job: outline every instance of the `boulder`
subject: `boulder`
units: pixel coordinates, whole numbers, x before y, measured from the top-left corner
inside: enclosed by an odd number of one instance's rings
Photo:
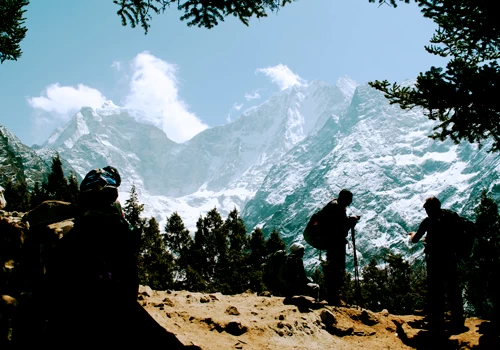
[[[32,227],[40,225],[47,225],[58,222],[64,221],[71,218],[75,217],[77,213],[77,207],[73,204],[66,202],[54,200],[49,200],[43,202],[35,208],[30,211],[25,215],[24,220],[30,223],[31,228]]]

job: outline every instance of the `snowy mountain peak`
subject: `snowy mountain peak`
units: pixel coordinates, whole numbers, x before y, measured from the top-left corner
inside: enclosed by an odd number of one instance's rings
[[[336,85],[345,95],[351,98],[354,94],[355,90],[358,85],[355,81],[346,75],[342,77],[341,77],[337,80]]]

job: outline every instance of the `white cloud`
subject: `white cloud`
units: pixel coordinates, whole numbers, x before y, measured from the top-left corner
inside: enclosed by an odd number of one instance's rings
[[[256,99],[260,99],[261,97],[257,90],[256,90],[251,93],[248,93],[244,95],[245,99],[248,101]]]
[[[231,122],[231,115],[228,113],[226,117],[226,122],[229,123]]]
[[[137,55],[132,62],[132,77],[130,83],[130,90],[125,99],[125,107],[144,111],[146,121],[155,124],[164,130],[168,137],[177,142],[182,142],[191,138],[208,127],[194,113],[190,112],[188,106],[178,95],[177,67],[150,54],[146,51]]]
[[[235,111],[240,111],[243,106],[243,104],[234,103],[233,105],[233,109],[237,110]]]
[[[122,67],[122,63],[119,61],[113,61],[113,63],[111,65],[112,68],[118,71],[120,71]]]
[[[255,73],[262,73],[271,78],[272,82],[277,84],[282,91],[292,86],[297,85],[302,85],[306,84],[306,81],[296,74],[291,71],[288,66],[281,64],[272,67],[262,68],[257,69]]]
[[[70,86],[61,86],[58,82],[47,86],[40,96],[27,98],[27,102],[36,112],[34,115],[34,136],[35,142],[43,142],[48,135],[56,128],[68,121],[74,114],[84,106],[89,106],[94,108],[99,107],[104,103],[106,99],[100,91],[79,83],[76,87]]]
[[[80,84],[76,88],[72,86],[60,86],[59,83],[55,83],[48,86],[42,94],[38,97],[27,98],[29,105],[35,109],[49,113],[56,114],[58,118],[68,120],[72,113],[78,110],[83,106],[98,107],[102,105],[106,99],[101,93],[101,92],[93,88]]]

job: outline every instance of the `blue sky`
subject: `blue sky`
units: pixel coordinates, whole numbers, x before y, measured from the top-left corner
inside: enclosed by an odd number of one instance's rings
[[[359,83],[380,79],[399,81],[415,77],[433,65],[443,65],[442,60],[427,53],[424,49],[435,28],[433,22],[423,18],[416,5],[401,5],[396,9],[369,3],[365,0],[298,0],[266,18],[251,20],[248,28],[232,16],[211,30],[188,26],[178,18],[182,15],[174,6],[163,15],[154,16],[149,33],[145,35],[142,28],[123,27],[116,13],[118,7],[109,0],[32,0],[26,11],[28,33],[21,45],[24,55],[17,61],[7,61],[0,65],[0,122],[12,131],[26,144],[43,143],[55,128],[64,124],[83,105],[99,106],[106,100],[112,100],[116,105],[145,110],[149,118],[163,127],[169,137],[180,142],[191,137],[205,128],[224,124],[235,118],[246,108],[261,103],[278,91],[297,82],[321,80],[334,85],[340,76],[347,75]]]

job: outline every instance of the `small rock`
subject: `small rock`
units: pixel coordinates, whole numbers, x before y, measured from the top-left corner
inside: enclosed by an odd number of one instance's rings
[[[386,317],[389,316],[389,311],[387,309],[383,309],[380,313],[381,313],[381,315]]]
[[[257,295],[260,296],[266,297],[270,297],[273,295],[268,291],[265,291],[261,292]]]
[[[281,314],[280,316],[279,314],[279,320],[284,320],[285,318],[285,316]]]
[[[326,328],[327,331],[332,334],[340,337],[349,335],[353,334],[354,330],[355,329],[351,326],[330,325],[329,325]]]
[[[164,298],[163,301],[164,302],[166,306],[172,307],[176,305],[174,303],[171,299],[167,298]]]
[[[379,321],[376,316],[372,312],[367,310],[363,310],[359,318],[362,323],[369,326],[372,326],[379,323]]]
[[[226,325],[224,329],[227,333],[237,336],[244,334],[248,330],[246,326],[243,326],[240,322],[232,321]]]
[[[155,307],[159,307],[160,308],[164,307],[165,304],[161,303],[153,303],[151,304]]]
[[[17,211],[13,211],[11,214],[12,217],[19,217],[19,213]]]
[[[168,294],[172,294],[172,291],[171,290],[167,290],[166,293]]]
[[[255,316],[259,314],[258,313],[254,311],[251,311],[251,314]]]
[[[215,295],[211,294],[208,296],[213,300],[218,301],[218,299]]]
[[[208,296],[204,295],[200,297],[200,302],[203,303],[207,303],[211,301],[211,298]]]
[[[137,300],[141,301],[145,299],[146,298],[142,295],[139,295],[137,298]]]
[[[326,325],[330,325],[336,323],[336,319],[333,313],[328,310],[322,310],[320,315],[322,322]]]
[[[146,296],[151,297],[153,296],[153,290],[148,286],[144,286],[140,285],[139,288],[139,293]]]
[[[237,308],[233,306],[229,306],[225,311],[226,314],[231,315],[240,315],[240,313],[237,309]]]

